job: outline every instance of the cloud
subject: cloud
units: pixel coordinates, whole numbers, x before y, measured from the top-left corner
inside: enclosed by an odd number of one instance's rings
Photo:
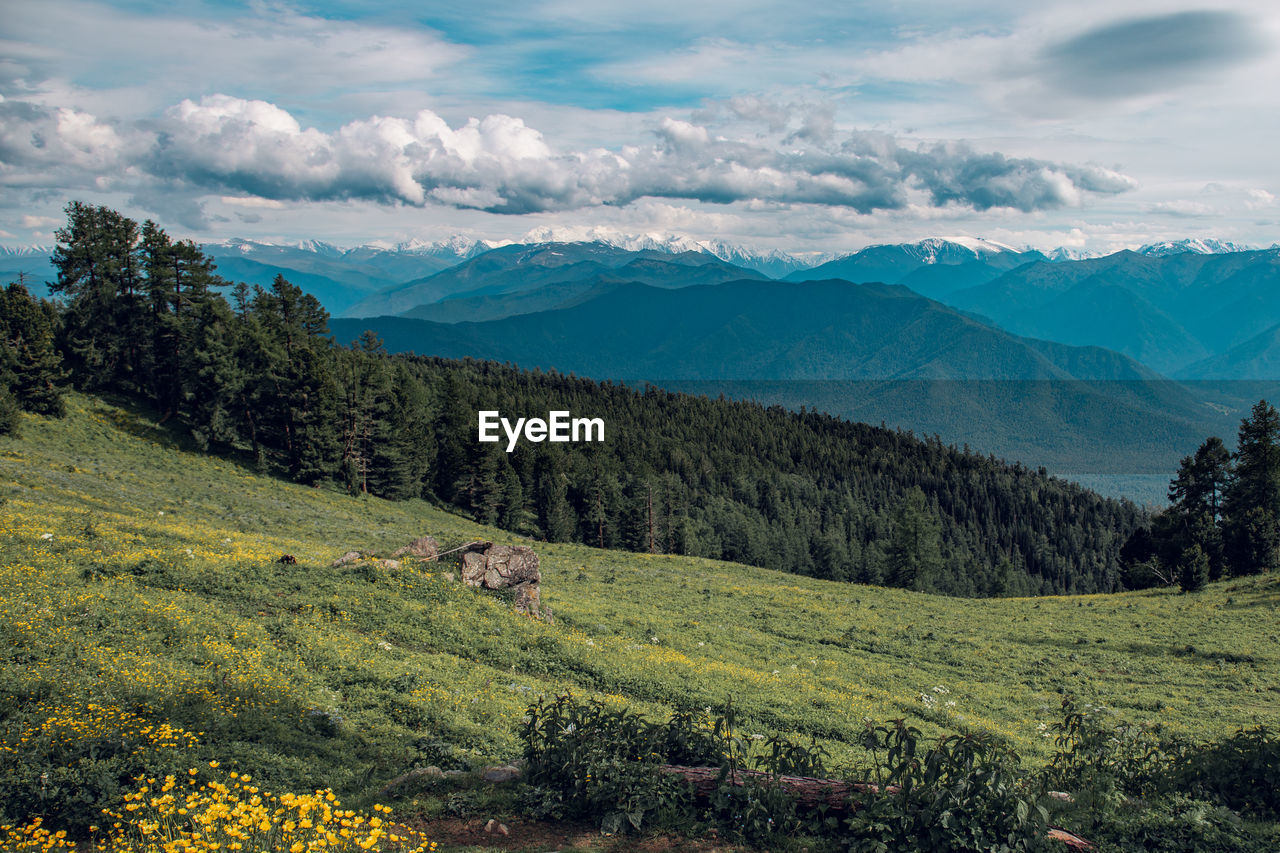
[[[431,203],[513,214],[627,204],[646,197],[725,203],[753,201],[841,206],[863,212],[906,207],[908,188],[921,188],[936,206],[956,205],[981,210],[1000,207],[1029,211],[1079,204],[1086,193],[1113,194],[1131,189],[1135,183],[1114,171],[978,152],[960,144],[909,147],[884,134],[853,134],[839,147],[816,145],[801,147],[714,137],[702,126],[668,117],[659,122],[654,143],[558,152],[520,118],[497,114],[453,127],[426,109],[412,119],[378,116],[349,123],[331,133],[303,127],[290,113],[272,104],[218,95],[180,103],[167,113],[145,168],[153,174],[234,195],[240,193],[267,200],[321,200],[362,199],[419,206]],[[820,117],[809,136],[821,139],[835,133]]]
[[[209,4],[176,4],[162,10],[133,11],[81,0],[5,0],[6,62],[0,63],[0,89],[6,96],[54,92],[62,98],[109,98],[117,108],[135,108],[144,103],[168,103],[191,92],[223,91],[256,92],[268,90],[290,98],[325,96],[337,92],[419,88],[471,54],[468,48],[450,43],[433,30],[381,21],[338,20],[300,13],[286,3],[253,2],[241,13],[222,13]]]
[[[128,131],[123,132],[111,123],[102,121],[92,114],[67,107],[51,108],[19,100],[0,100],[0,185],[11,187],[46,188],[77,186],[104,188],[127,175],[130,160],[138,155],[148,139],[146,135]]]
[[[23,228],[32,229],[46,228],[63,225],[63,221],[54,217],[41,216],[28,214],[21,217],[20,223]]]
[[[1159,92],[1200,80],[1204,75],[1254,59],[1268,51],[1270,45],[1259,35],[1252,19],[1236,12],[1204,10],[1128,19],[1093,28],[1066,40],[1047,46],[1040,55],[1045,82],[1066,93],[1091,98],[1120,98]]]
[[[214,95],[178,103],[153,122],[116,126],[87,113],[7,101],[0,105],[0,185],[112,188],[132,193],[135,201],[195,229],[208,224],[198,197],[214,195],[230,206],[272,209],[291,201],[370,201],[386,205],[437,205],[514,215],[605,206],[623,207],[644,198],[773,205],[810,204],[856,211],[903,210],[923,204],[939,208],[1040,210],[1079,205],[1087,194],[1113,195],[1134,188],[1132,179],[1110,170],[977,151],[961,143],[905,145],[889,134],[856,132],[837,140],[832,122],[810,109],[808,123],[783,140],[725,138],[701,125],[663,117],[650,140],[613,149],[557,150],[520,118],[498,113],[453,126],[428,109],[411,118],[376,116],[347,123],[331,133],[305,126],[286,110],[266,101]]]
[[[1214,207],[1204,203],[1188,200],[1172,200],[1172,201],[1152,203],[1145,206],[1147,212],[1182,218],[1200,218],[1214,215],[1217,211]]]
[[[1245,207],[1250,210],[1256,210],[1271,207],[1276,204],[1276,196],[1270,192],[1260,188],[1252,188],[1246,191]]]

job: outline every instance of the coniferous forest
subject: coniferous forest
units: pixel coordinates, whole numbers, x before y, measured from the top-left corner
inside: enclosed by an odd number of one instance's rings
[[[1122,574],[1121,547],[1149,525],[1141,510],[1024,467],[897,432],[809,412],[695,397],[486,363],[387,355],[372,333],[347,345],[330,337],[325,308],[280,276],[269,289],[225,282],[194,242],[173,240],[154,222],[139,224],[109,208],[73,203],[57,236],[55,302],[34,301],[18,283],[5,291],[6,382],[0,420],[11,423],[13,406],[56,415],[59,385],[67,382],[90,393],[114,393],[147,404],[213,452],[246,454],[251,463],[302,482],[395,499],[423,498],[459,508],[479,520],[539,539],[733,560],[812,576],[973,596],[1112,591],[1134,578]],[[529,418],[560,409],[606,422],[606,441],[580,444],[480,444],[476,439],[478,409]]]

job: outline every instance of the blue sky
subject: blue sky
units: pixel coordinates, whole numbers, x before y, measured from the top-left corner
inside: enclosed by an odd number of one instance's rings
[[[536,228],[571,237],[593,228],[682,235],[799,251],[849,251],[873,243],[946,235],[982,236],[1017,245],[1105,250],[1183,236],[1215,237],[1260,246],[1280,240],[1280,174],[1272,159],[1280,121],[1280,16],[1269,2],[1182,3],[1117,0],[1038,4],[1003,2],[651,2],[639,6],[593,0],[451,3],[121,3],[6,0],[0,50],[0,243],[47,243],[70,199],[110,204],[192,238],[323,239],[340,244],[470,236],[513,240]]]

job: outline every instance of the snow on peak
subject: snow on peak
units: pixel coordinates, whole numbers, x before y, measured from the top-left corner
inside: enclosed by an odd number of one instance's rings
[[[1216,254],[1248,251],[1252,248],[1246,245],[1209,238],[1187,238],[1179,240],[1169,240],[1145,245],[1136,250],[1140,254],[1155,257],[1162,257],[1184,253],[1205,254]]]

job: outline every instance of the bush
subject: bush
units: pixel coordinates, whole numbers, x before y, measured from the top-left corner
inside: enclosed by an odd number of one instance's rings
[[[862,742],[875,759],[870,773],[877,781],[877,790],[867,795],[847,821],[849,850],[879,853],[930,851],[1030,851],[1044,848],[1048,815],[1020,774],[1018,755],[987,734],[947,735],[926,751],[920,749],[920,732],[899,719],[883,727],[868,726]]]
[[[1274,732],[1263,725],[1252,729],[1240,731],[1225,741],[1205,744],[1185,750],[1173,761],[1168,775],[1170,788],[1189,792],[1196,796],[1251,816],[1270,821],[1280,820],[1280,740]]]
[[[616,833],[630,828],[637,830],[656,821],[669,824],[690,812],[691,798],[686,784],[658,769],[666,759],[667,728],[647,722],[626,708],[614,709],[595,699],[583,704],[566,693],[548,703],[540,699],[528,708],[526,721],[521,731],[530,783],[544,790],[536,809],[547,816],[599,816],[603,833]]]

